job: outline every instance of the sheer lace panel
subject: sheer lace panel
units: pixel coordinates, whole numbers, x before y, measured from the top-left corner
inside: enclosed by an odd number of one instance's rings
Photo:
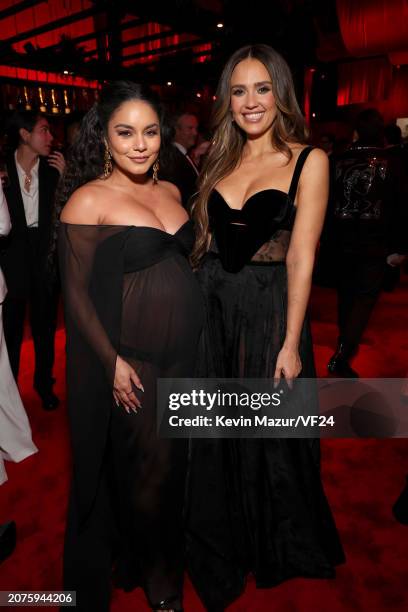
[[[290,242],[291,232],[287,230],[278,230],[271,239],[262,245],[251,259],[252,262],[260,262],[264,263],[281,261],[285,261]]]

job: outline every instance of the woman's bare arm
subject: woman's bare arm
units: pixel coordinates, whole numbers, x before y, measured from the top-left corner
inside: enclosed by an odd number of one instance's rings
[[[327,205],[329,184],[329,167],[327,155],[321,149],[313,149],[306,161],[301,176],[298,195],[296,219],[286,260],[288,279],[288,304],[286,337],[281,351],[278,357],[275,378],[280,378],[282,373],[288,378],[296,377],[300,373],[302,365],[299,357],[298,350],[301,332],[310,294],[316,249],[323,225]]]

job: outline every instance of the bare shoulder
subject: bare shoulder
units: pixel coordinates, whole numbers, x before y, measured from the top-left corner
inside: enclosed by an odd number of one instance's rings
[[[305,161],[300,177],[300,185],[305,182],[315,181],[318,182],[328,176],[329,166],[329,160],[327,154],[321,149],[317,148],[313,148],[308,155]],[[303,147],[303,149],[307,147]]]
[[[174,199],[180,204],[181,204],[181,196],[180,191],[176,185],[168,181],[160,180],[159,185],[162,189],[164,195]]]
[[[306,149],[312,148],[307,157],[307,161],[313,160],[312,163],[316,160],[324,160],[328,161],[328,157],[326,153],[320,148],[312,146],[308,144],[294,143],[287,143],[291,150],[296,160],[305,148]],[[319,163],[318,161],[315,163]]]
[[[101,210],[101,188],[96,182],[91,182],[79,188],[73,192],[63,209],[61,215],[61,222],[77,224],[98,224]]]
[[[298,205],[299,209],[307,210],[309,215],[311,210],[316,212],[319,215],[323,214],[327,204],[329,183],[329,160],[327,154],[321,149],[317,148],[313,148],[308,155],[301,172],[299,180]]]
[[[312,149],[307,158],[305,165],[313,166],[315,167],[319,166],[324,167],[328,167],[329,159],[326,153],[321,149],[316,147]],[[302,149],[307,148],[306,146]]]

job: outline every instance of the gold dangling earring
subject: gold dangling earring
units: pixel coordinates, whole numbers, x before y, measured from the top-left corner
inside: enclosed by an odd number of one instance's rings
[[[159,166],[159,162],[157,159],[153,165],[153,183],[156,184],[158,183],[158,176]]]
[[[105,142],[104,163],[104,178],[107,179],[113,171],[112,156],[106,143]]]

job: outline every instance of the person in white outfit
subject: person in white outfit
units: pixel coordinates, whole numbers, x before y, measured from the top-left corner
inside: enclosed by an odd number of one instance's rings
[[[3,274],[0,267],[0,486],[8,479],[4,464],[4,460],[19,462],[38,451],[32,440],[31,430],[28,419],[19,394],[11,369],[3,331],[2,314],[2,305],[6,296],[7,289]],[[10,232],[11,226],[8,208],[0,180],[0,250],[1,248],[1,239]]]

